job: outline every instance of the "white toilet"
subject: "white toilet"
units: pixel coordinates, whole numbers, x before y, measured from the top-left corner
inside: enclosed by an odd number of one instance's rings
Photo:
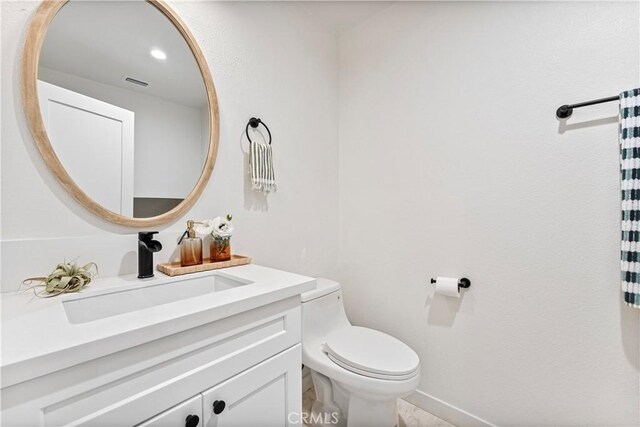
[[[395,338],[376,330],[351,325],[344,310],[340,284],[331,280],[318,278],[316,289],[302,294],[302,328],[303,364],[310,369],[316,394],[316,400],[309,418],[310,423],[317,426],[380,427],[392,427],[398,425],[397,406],[396,400],[413,392],[418,386],[420,379],[420,363],[417,354],[407,345]]]

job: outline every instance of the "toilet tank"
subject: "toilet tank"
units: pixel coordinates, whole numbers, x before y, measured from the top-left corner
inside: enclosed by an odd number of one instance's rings
[[[331,331],[345,327],[350,325],[344,309],[340,283],[324,278],[317,278],[317,289],[306,292],[301,295],[302,307],[302,343],[319,340],[323,341],[327,334]]]

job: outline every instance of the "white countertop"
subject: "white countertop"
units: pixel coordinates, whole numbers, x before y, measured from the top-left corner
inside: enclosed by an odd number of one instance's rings
[[[2,388],[160,338],[300,294],[316,287],[314,278],[250,264],[241,266],[187,275],[173,278],[156,271],[155,278],[140,280],[131,275],[94,280],[87,289],[76,295],[71,294],[61,297],[37,298],[30,292],[0,294],[2,321],[1,327],[2,343],[0,366],[2,373]],[[88,322],[73,324],[69,322],[62,302],[89,294],[98,295],[132,287],[147,286],[166,283],[188,277],[192,278],[209,276],[218,274],[231,276],[252,283],[220,292],[216,292]]]

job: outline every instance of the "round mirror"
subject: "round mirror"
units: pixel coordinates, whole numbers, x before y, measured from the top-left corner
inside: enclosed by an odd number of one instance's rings
[[[131,226],[149,226],[169,221],[180,216],[193,204],[204,188],[213,168],[217,149],[218,127],[217,102],[212,80],[204,59],[194,39],[176,14],[161,1],[93,1],[44,1],[33,19],[28,35],[23,66],[23,96],[31,130],[37,145],[47,164],[70,194],[91,211],[110,221]]]

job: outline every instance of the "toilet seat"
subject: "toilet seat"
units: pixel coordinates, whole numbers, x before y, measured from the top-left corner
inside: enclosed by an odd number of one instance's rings
[[[327,337],[323,347],[329,359],[343,368],[355,373],[372,378],[390,380],[405,380],[415,376],[419,368],[419,358],[413,350],[401,341],[380,331],[362,327],[351,326],[331,332]]]

